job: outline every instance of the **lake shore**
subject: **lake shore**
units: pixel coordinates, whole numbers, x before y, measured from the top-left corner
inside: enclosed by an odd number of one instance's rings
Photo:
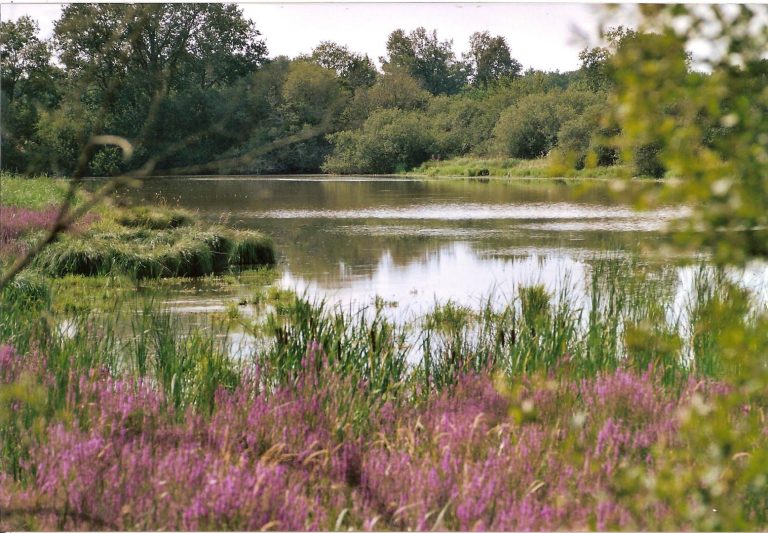
[[[698,463],[712,441],[700,435],[703,419],[716,431],[738,431],[737,449],[758,446],[766,429],[759,402],[731,394],[722,377],[740,371],[740,360],[722,349],[723,339],[744,338],[744,350],[764,350],[768,315],[738,285],[702,264],[691,284],[696,289],[685,314],[676,315],[675,270],[599,251],[615,245],[601,235],[627,233],[627,246],[639,239],[636,224],[651,224],[598,186],[582,198],[548,180],[478,186],[459,180],[326,180],[205,178],[151,181],[119,200],[135,207],[93,213],[125,228],[187,227],[189,212],[208,231],[211,220],[271,228],[289,260],[277,269],[187,278],[139,280],[121,270],[53,279],[25,271],[0,297],[0,527],[11,529],[259,529],[267,525],[285,530],[386,529],[679,529],[688,519],[667,501],[688,497],[687,485],[668,496],[636,483],[639,475],[663,479]],[[416,284],[448,279],[450,289],[488,279],[493,266],[551,272],[552,286],[521,276],[507,303],[479,305],[443,301],[405,323],[391,319],[391,299],[378,298],[368,306],[340,305],[284,290],[277,283],[288,269],[303,266],[320,279],[338,271],[339,280],[365,280],[371,271],[352,276],[338,270],[340,257],[347,265],[378,265],[386,248],[392,261],[383,281],[427,265]],[[547,264],[558,252],[567,257],[591,246],[596,253],[584,258],[584,294],[572,300],[561,263]],[[62,182],[45,180],[10,195],[41,211],[60,194]],[[199,305],[192,321],[172,303],[202,291],[227,294],[221,310]],[[458,260],[468,274],[459,279],[429,269]],[[69,238],[94,242],[87,227]],[[245,338],[255,340],[246,351],[231,348]]]

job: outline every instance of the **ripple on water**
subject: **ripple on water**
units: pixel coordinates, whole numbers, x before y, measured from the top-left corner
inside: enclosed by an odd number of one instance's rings
[[[257,218],[282,219],[393,219],[436,220],[516,220],[533,222],[544,220],[568,220],[581,221],[585,220],[616,219],[643,221],[669,220],[683,216],[686,210],[680,208],[667,208],[644,212],[638,212],[628,207],[596,205],[580,205],[568,203],[530,203],[522,205],[510,204],[495,205],[471,203],[446,203],[444,204],[422,204],[403,207],[374,207],[358,209],[279,209],[257,212],[241,213],[241,216]]]

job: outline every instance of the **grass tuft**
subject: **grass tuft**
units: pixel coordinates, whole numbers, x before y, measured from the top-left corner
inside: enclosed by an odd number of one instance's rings
[[[251,231],[236,231],[221,227],[214,227],[203,233],[195,226],[160,230],[141,228],[125,228],[112,231],[103,231],[98,228],[77,237],[65,235],[42,252],[35,260],[35,265],[45,274],[55,277],[70,275],[93,276],[97,275],[124,274],[136,279],[171,277],[194,277],[223,272],[234,266],[261,266],[275,264],[275,255],[272,241],[260,233]]]

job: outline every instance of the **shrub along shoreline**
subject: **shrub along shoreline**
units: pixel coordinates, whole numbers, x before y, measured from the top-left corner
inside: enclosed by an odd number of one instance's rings
[[[410,177],[449,178],[479,177],[500,178],[573,179],[606,179],[625,178],[631,176],[632,170],[630,166],[617,164],[609,167],[588,167],[577,170],[557,163],[549,158],[532,159],[465,157],[459,157],[442,160],[433,160],[427,161],[402,174]]]

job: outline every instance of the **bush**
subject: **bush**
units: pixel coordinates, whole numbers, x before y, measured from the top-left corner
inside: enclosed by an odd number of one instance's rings
[[[553,91],[545,94],[533,94],[523,97],[513,106],[508,108],[501,114],[493,132],[497,151],[505,156],[530,159],[544,156],[557,145],[559,132],[563,124],[585,113],[586,109],[598,103],[601,96],[587,91]]]
[[[342,132],[329,136],[334,149],[322,167],[324,172],[347,174],[352,173],[390,173],[407,170],[430,158],[435,148],[435,140],[432,131],[425,127],[424,114],[417,112],[410,112],[394,109],[375,111],[365,122],[360,130]]]
[[[650,143],[635,147],[633,155],[633,159],[636,175],[641,176],[647,176],[655,178],[662,178],[667,170],[658,158],[661,148],[658,143]]]
[[[484,101],[463,97],[448,97],[443,96],[434,98],[431,102],[428,112],[429,120],[435,135],[437,155],[442,159],[465,155],[480,150],[490,138],[495,124],[498,118],[497,112]]]

